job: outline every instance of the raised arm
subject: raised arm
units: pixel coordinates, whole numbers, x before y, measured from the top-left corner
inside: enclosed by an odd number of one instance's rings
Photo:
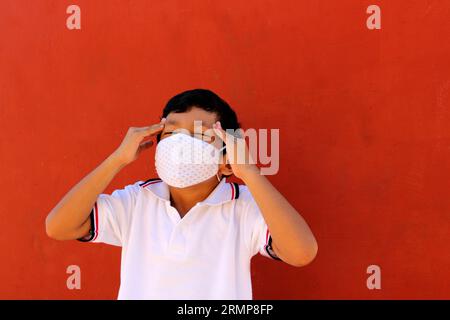
[[[273,239],[272,244],[275,254],[285,262],[291,265],[300,267],[308,264],[315,259],[318,249],[318,244],[312,232],[307,223],[300,214],[286,199],[269,181],[265,176],[261,175],[258,168],[249,159],[251,157],[244,141],[237,143],[240,138],[232,136],[224,131],[218,121],[213,128],[218,137],[224,141],[226,145],[228,159],[234,174],[236,176],[244,181],[258,206],[269,229]],[[238,163],[238,154],[244,155],[243,159],[247,160],[243,163]]]
[[[139,155],[141,151],[150,147],[154,144],[152,140],[143,141],[146,137],[153,136],[160,132],[164,126],[164,118],[160,123],[151,126],[138,128],[134,127],[130,128],[118,149],[116,150],[96,168],[86,176],[71,189],[48,214],[45,222],[47,235],[52,239],[61,240],[74,240],[87,236],[91,227],[90,222],[89,215],[94,204],[98,197],[107,187],[118,172],[124,167],[135,160]]]

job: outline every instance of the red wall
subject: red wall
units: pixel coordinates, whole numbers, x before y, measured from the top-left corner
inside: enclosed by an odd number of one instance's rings
[[[120,249],[108,246],[49,240],[45,235],[44,218],[70,188],[93,169],[117,147],[129,126],[143,126],[156,122],[166,101],[176,93],[198,87],[212,89],[228,101],[237,111],[245,127],[280,128],[280,172],[269,178],[300,211],[310,224],[319,241],[319,252],[315,261],[307,267],[295,268],[258,256],[253,261],[254,298],[320,299],[343,298],[450,298],[449,252],[450,170],[449,94],[450,88],[450,1],[365,0],[321,1],[312,0],[256,1],[173,1],[1,0],[0,5],[0,171],[0,222],[0,298],[116,298],[119,283]],[[109,193],[127,184],[154,176],[153,149],[122,171],[105,192]],[[66,266],[78,264],[82,271],[82,290],[67,290],[66,285]],[[382,290],[370,290],[366,287],[367,267],[372,264],[381,266]],[[66,9],[71,3],[81,6],[81,30],[67,30]],[[366,8],[372,4],[380,5],[382,15],[381,30],[368,30]]]

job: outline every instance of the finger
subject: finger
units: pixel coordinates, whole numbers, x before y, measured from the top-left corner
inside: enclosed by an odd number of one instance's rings
[[[226,160],[227,164],[232,164],[237,163],[239,164],[244,163],[248,163],[247,160],[250,156],[247,151],[246,143],[242,133],[242,129],[238,129],[234,131],[234,134],[224,131],[220,125],[220,122],[217,122],[213,125],[214,131],[227,146],[227,155]]]
[[[136,130],[141,131],[147,130],[149,129],[163,127],[165,125],[166,119],[167,118],[162,118],[159,123],[154,124],[149,126],[144,127],[136,128]]]
[[[154,143],[152,140],[147,140],[149,141],[144,142],[139,145],[139,148],[143,149],[147,149],[151,147]]]
[[[226,144],[228,143],[226,142],[235,142],[240,138],[223,130],[219,121],[218,121],[214,124],[213,125],[213,129],[217,136]],[[236,133],[239,134],[241,133]]]
[[[144,136],[151,136],[156,134],[162,131],[164,127],[165,119],[166,118],[163,118],[160,123],[156,124],[146,127],[138,128],[137,131],[138,132],[142,134]]]
[[[235,137],[223,130],[219,121],[213,125],[214,132],[216,133],[216,134],[222,141],[225,145],[228,151],[225,158],[226,160],[226,164],[229,164],[234,162],[234,158],[235,150],[236,147],[233,142],[234,142]]]

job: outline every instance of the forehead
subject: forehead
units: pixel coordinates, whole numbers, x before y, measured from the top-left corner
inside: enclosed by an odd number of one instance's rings
[[[217,114],[215,113],[206,111],[202,109],[196,107],[192,107],[189,111],[181,113],[177,113],[171,112],[166,118],[165,128],[171,128],[175,127],[179,128],[183,128],[191,130],[194,126],[194,121],[201,121],[202,126],[210,128],[217,120]]]

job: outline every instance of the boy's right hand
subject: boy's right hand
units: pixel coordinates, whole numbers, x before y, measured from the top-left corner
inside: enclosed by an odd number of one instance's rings
[[[127,132],[127,133],[120,146],[114,152],[112,156],[119,161],[119,163],[123,166],[127,165],[137,159],[142,150],[147,149],[153,145],[153,141],[149,140],[143,141],[145,137],[151,137],[158,134],[163,130],[164,126],[165,118],[162,118],[160,123],[156,124],[146,127],[130,127]]]

